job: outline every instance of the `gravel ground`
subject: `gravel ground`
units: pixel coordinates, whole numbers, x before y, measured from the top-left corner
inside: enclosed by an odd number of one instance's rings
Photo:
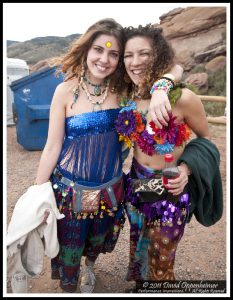
[[[221,154],[221,166],[220,164],[224,194],[224,211],[221,220],[211,227],[205,227],[198,223],[194,217],[186,227],[184,235],[178,247],[175,265],[175,274],[177,280],[226,280],[226,127],[221,125],[210,125],[211,132],[213,141],[217,146]],[[39,161],[41,155],[41,151],[27,151],[17,143],[16,132],[16,127],[7,127],[7,224],[9,223],[16,201],[27,189],[34,182]],[[124,293],[125,289],[133,287],[133,282],[126,282],[125,279],[127,268],[129,248],[129,225],[127,221],[120,235],[117,245],[112,253],[99,256],[95,266],[97,282],[94,293]],[[48,257],[44,257],[44,268],[38,278],[29,279],[29,293],[63,293],[59,286],[59,280],[50,280],[50,261]],[[6,293],[12,293],[9,285]]]

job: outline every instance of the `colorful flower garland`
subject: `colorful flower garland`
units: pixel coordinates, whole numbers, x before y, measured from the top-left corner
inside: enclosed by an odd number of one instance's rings
[[[122,108],[115,122],[115,126],[117,131],[119,135],[119,140],[125,142],[128,148],[132,147],[133,142],[137,142],[138,146],[142,151],[150,156],[157,154],[162,155],[168,153],[173,152],[175,146],[177,147],[182,145],[186,141],[190,138],[190,129],[187,124],[180,124],[176,123],[176,117],[171,114],[169,115],[170,119],[169,118],[168,126],[165,126],[161,129],[158,128],[152,120],[149,124],[151,129],[153,133],[149,133],[146,127],[146,123],[147,123],[145,115],[141,112],[137,111],[136,101],[131,100],[122,100],[121,103]]]

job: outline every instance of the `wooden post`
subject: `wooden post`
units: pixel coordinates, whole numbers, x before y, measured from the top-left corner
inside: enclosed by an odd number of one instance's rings
[[[201,99],[201,100],[205,101],[214,102],[226,102],[226,97],[222,96],[212,96],[198,95]]]
[[[208,122],[210,123],[221,124],[226,125],[226,116],[220,116],[218,117],[207,117]]]
[[[217,102],[225,102],[226,104],[226,97],[224,96],[210,96],[202,95],[198,95],[202,101]],[[221,116],[219,117],[207,117],[208,122],[210,123],[221,124],[226,125],[226,116]]]

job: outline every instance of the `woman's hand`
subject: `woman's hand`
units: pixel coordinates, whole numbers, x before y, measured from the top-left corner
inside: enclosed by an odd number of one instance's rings
[[[42,224],[46,223],[48,217],[50,213],[47,209],[44,213],[44,218],[42,222],[40,223]]]
[[[188,167],[185,163],[182,163],[178,168],[180,173],[179,177],[178,177],[174,179],[169,179],[167,184],[166,187],[170,193],[174,195],[178,195],[182,193],[184,189],[188,182],[188,177],[191,173]]]
[[[149,107],[149,111],[151,119],[152,119],[157,127],[161,129],[163,124],[165,126],[169,125],[168,124],[169,118],[168,112],[171,112],[171,107],[168,96],[167,95],[165,91],[161,90],[155,90],[152,94],[152,96]]]
[[[169,118],[168,113],[171,112],[171,107],[169,99],[166,92],[161,89],[157,89],[153,91],[151,100],[149,108],[149,111],[151,119],[153,120],[157,127],[162,128],[162,125],[167,126],[168,124]],[[163,76],[171,79],[174,83],[180,81],[183,75],[183,71],[184,71],[183,67],[177,64],[176,64],[170,69],[169,73],[164,74]]]

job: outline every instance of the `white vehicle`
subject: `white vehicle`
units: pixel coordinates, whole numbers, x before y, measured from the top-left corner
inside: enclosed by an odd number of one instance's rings
[[[17,80],[25,76],[29,75],[29,67],[25,61],[21,59],[9,58],[7,58],[7,125],[14,125],[12,106],[12,105],[14,101],[14,95],[10,87],[13,81]]]

